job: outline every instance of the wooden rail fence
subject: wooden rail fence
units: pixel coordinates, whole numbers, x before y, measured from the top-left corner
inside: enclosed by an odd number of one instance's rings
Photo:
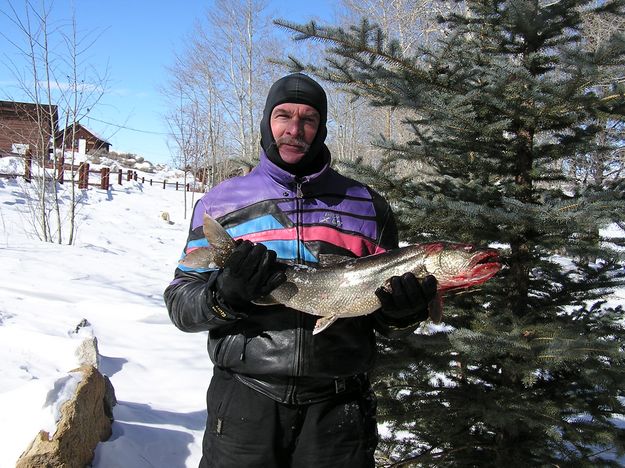
[[[96,186],[102,189],[108,190],[111,185],[111,169],[107,167],[103,167],[99,169],[91,169],[90,164],[86,162],[73,166],[64,162],[63,158],[59,158],[55,168],[52,162],[45,165],[45,169],[54,169],[56,172],[56,180],[62,184],[65,182],[77,183],[79,189],[85,189],[89,186]],[[165,180],[160,181],[151,179],[146,180],[145,176],[139,177],[137,171],[130,169],[125,171],[121,169],[113,172],[117,177],[117,185],[123,185],[123,181],[140,181],[145,184],[147,182],[150,186],[157,185],[162,185],[163,190],[170,186],[174,186],[176,191],[185,187],[185,184],[178,182],[168,182]],[[24,172],[23,177],[25,181],[30,183],[32,179],[32,167],[33,157],[28,152],[23,156],[24,162]],[[65,179],[65,171],[72,171],[79,176],[76,181],[73,178]],[[99,182],[89,182],[89,174],[98,174],[100,178]],[[187,182],[186,187],[187,191],[203,192],[204,191],[193,187]],[[15,174],[4,174],[0,173],[0,177],[15,177]]]

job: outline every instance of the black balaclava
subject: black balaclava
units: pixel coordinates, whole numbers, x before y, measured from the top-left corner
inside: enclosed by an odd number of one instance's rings
[[[301,73],[295,73],[286,76],[276,81],[269,90],[260,126],[261,134],[261,145],[269,159],[278,166],[289,172],[298,176],[308,175],[320,170],[329,158],[329,152],[324,143],[327,133],[327,100],[325,91],[315,80]],[[308,151],[298,163],[290,164],[283,161],[280,155],[271,130],[270,120],[273,109],[278,105],[284,103],[307,104],[319,111],[320,119],[319,126],[314,139]]]

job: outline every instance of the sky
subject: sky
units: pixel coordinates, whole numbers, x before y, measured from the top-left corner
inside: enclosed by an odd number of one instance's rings
[[[168,79],[167,67],[172,65],[176,51],[181,51],[186,37],[196,23],[213,4],[210,0],[187,0],[180,2],[161,0],[110,0],[106,1],[86,0],[44,0],[52,9],[53,17],[61,21],[69,21],[75,8],[79,33],[95,41],[88,49],[86,60],[100,70],[108,69],[107,92],[101,101],[90,113],[90,118],[80,122],[112,144],[111,150],[138,154],[155,163],[171,163],[172,159],[166,136],[167,128],[163,117],[166,112],[164,101],[160,90]],[[19,63],[23,58],[11,42],[18,37],[11,20],[11,4],[20,14],[24,11],[23,0],[5,0],[0,3],[0,35],[0,66],[0,100],[25,100],[11,65],[17,63],[20,70],[27,66]],[[273,17],[298,22],[306,22],[312,19],[327,21],[333,18],[338,2],[334,0],[269,0],[267,10]]]

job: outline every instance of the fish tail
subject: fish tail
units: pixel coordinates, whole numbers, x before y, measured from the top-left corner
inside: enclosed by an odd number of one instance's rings
[[[214,261],[217,267],[222,268],[226,260],[230,255],[236,244],[234,240],[222,226],[214,219],[205,213],[203,220],[203,232],[209,244],[214,250]]]

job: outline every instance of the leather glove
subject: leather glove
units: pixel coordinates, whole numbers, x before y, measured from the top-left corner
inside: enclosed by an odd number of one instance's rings
[[[391,292],[384,287],[378,288],[375,292],[382,306],[382,310],[386,316],[394,321],[401,322],[407,321],[410,317],[414,322],[424,320],[428,317],[428,305],[435,296],[437,291],[437,281],[435,277],[431,275],[426,276],[420,283],[413,273],[408,272],[400,276],[393,276],[390,280]]]
[[[284,271],[276,261],[276,251],[268,250],[263,244],[255,244],[246,240],[238,243],[224,264],[223,270],[219,273],[215,282],[214,291],[220,304],[229,308],[240,308],[248,306],[250,302],[267,294],[284,282],[286,278]]]

